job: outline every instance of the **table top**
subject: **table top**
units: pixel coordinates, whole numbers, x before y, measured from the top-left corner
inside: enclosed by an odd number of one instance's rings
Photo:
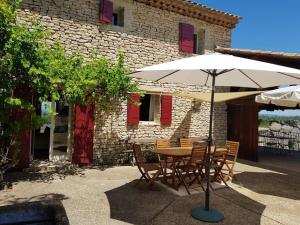
[[[155,153],[168,156],[172,156],[183,157],[190,156],[192,152],[192,147],[171,147],[167,148],[163,148],[154,150]],[[224,148],[216,148],[216,151],[222,151],[227,150]],[[211,149],[211,153],[213,153],[215,149],[215,146],[212,146]]]
[[[190,156],[192,151],[192,147],[168,147],[170,148],[166,148],[156,149],[155,153],[160,154],[168,156]]]

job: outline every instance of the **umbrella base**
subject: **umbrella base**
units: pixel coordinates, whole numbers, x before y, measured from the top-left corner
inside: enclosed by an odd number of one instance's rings
[[[198,220],[206,222],[210,222],[214,223],[222,221],[224,219],[224,215],[222,213],[215,209],[209,208],[211,209],[207,210],[203,208],[196,208],[192,209],[192,214],[193,218],[197,219]]]

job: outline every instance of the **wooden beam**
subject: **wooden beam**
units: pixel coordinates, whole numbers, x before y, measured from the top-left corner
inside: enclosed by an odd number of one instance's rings
[[[168,10],[168,11],[176,13],[193,18],[205,21],[209,23],[216,24],[225,27],[230,28],[234,28],[239,21],[240,17],[236,16],[216,10],[206,7],[194,2],[183,0],[171,0],[173,1],[167,0],[133,0],[141,3],[157,8],[164,10]]]

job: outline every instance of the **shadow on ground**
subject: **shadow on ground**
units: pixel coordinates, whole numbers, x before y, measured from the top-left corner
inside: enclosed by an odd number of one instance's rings
[[[5,173],[4,178],[4,182],[15,184],[26,181],[36,183],[42,182],[45,183],[50,183],[58,179],[62,180],[69,176],[84,176],[85,174],[85,170],[88,169],[93,169],[103,171],[107,169],[113,167],[111,166],[94,165],[90,165],[88,166],[76,167],[72,167],[66,170],[67,169],[56,169],[53,171],[34,171],[29,170],[20,172],[12,171]]]
[[[148,224],[151,219],[155,217],[175,200],[177,196],[169,192],[163,188],[156,184],[149,188],[147,188],[145,182],[140,182],[138,185],[137,180],[131,182],[119,187],[106,192],[105,193],[109,202],[111,215],[111,218],[122,221],[134,224]]]
[[[300,173],[294,171],[290,171],[283,168],[274,167],[265,165],[258,164],[254,164],[257,168],[264,169],[261,171],[256,172],[248,171],[242,172],[235,175],[234,183],[257,193],[269,195],[291,199],[296,200],[300,200]],[[243,164],[246,164],[252,166],[253,164],[252,162],[247,162],[243,161]]]
[[[24,203],[29,202],[35,202],[52,201],[60,201],[68,199],[65,195],[61,194],[54,193],[50,193],[48,194],[44,194],[30,197],[18,198],[12,197],[14,198],[10,198],[10,196],[4,196],[5,199],[3,199],[0,198],[0,206],[2,201],[3,200],[4,200],[5,204],[7,205],[11,205]]]
[[[144,184],[134,187],[137,181],[133,181],[117,188],[111,190],[105,193],[109,202],[111,215],[111,218],[120,221],[139,225],[150,224],[154,225],[169,224],[177,225],[187,224],[191,225],[202,224],[200,221],[196,220],[191,217],[191,210],[196,207],[202,207],[204,203],[204,194],[200,193],[195,195],[180,197],[157,185],[154,186],[154,190],[147,189]],[[261,219],[265,206],[231,189],[223,189],[212,192],[211,199],[212,207],[216,208],[223,212],[225,216],[225,220],[218,224],[237,224],[241,225],[246,224],[260,224]]]
[[[56,179],[64,179],[68,176],[82,176],[84,175],[84,171],[85,170],[76,168],[71,170],[66,171],[36,172],[7,172],[4,177],[4,182],[15,184],[19,182],[29,181],[30,182],[39,182],[50,183],[54,181]]]

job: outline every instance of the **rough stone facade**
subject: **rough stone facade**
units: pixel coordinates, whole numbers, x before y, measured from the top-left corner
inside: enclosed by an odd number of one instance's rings
[[[114,0],[114,4],[124,8],[124,27],[102,24],[99,20],[99,8],[100,0],[23,0],[23,9],[19,11],[19,20],[28,22],[32,16],[36,16],[52,33],[51,40],[58,39],[68,51],[78,51],[88,58],[95,52],[110,59],[115,60],[119,49],[123,49],[125,56],[125,64],[133,69],[189,56],[189,54],[179,52],[178,48],[179,30],[179,23],[184,22],[194,25],[196,31],[205,31],[205,41],[204,45],[206,53],[212,51],[216,45],[224,47],[230,47],[231,41],[231,30],[227,28],[184,16],[164,10],[157,9],[131,0]],[[96,107],[96,116],[94,142],[94,158],[100,158],[104,154],[121,148],[119,140],[129,136],[133,138],[172,138],[174,143],[180,137],[194,137],[208,135],[209,104],[203,103],[198,107],[193,107],[193,101],[177,97],[173,97],[172,125],[167,127],[161,127],[159,123],[149,122],[141,122],[137,127],[127,127],[126,122],[127,102],[121,103],[119,110],[108,115],[103,114],[100,108]],[[214,135],[218,145],[227,138],[227,121],[226,104],[218,104],[215,110]],[[202,87],[177,85],[165,84],[164,89],[171,91],[197,91],[208,90]],[[145,81],[145,85],[155,85]]]

